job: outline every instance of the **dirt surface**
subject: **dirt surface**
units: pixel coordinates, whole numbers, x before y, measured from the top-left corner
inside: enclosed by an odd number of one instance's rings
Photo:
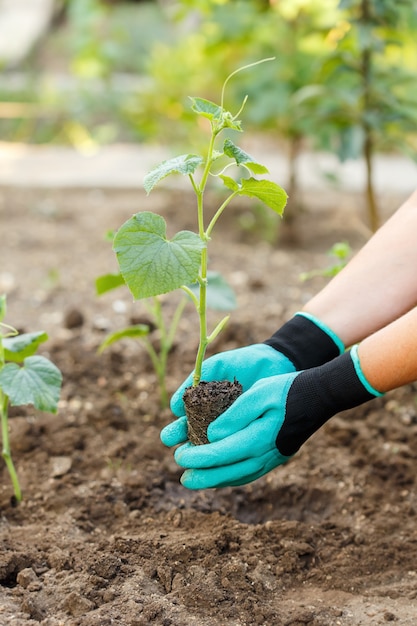
[[[153,209],[167,216],[171,230],[195,227],[189,198],[174,192],[156,192],[145,202],[138,192],[0,190],[1,195],[0,291],[8,292],[8,322],[25,331],[45,329],[51,337],[42,350],[63,370],[64,383],[58,416],[38,413],[28,408],[14,408],[10,422],[12,450],[24,493],[23,504],[13,507],[11,486],[5,467],[0,465],[0,626],[89,626],[206,626],[293,625],[342,626],[394,623],[411,626],[417,624],[417,503],[415,482],[417,451],[416,388],[406,387],[355,410],[336,416],[302,448],[292,461],[247,487],[191,492],[179,484],[180,470],[159,440],[159,430],[172,419],[169,409],[160,410],[156,379],[142,345],[130,340],[98,355],[97,348],[107,331],[116,330],[133,318],[146,320],[144,309],[122,290],[97,298],[94,292],[94,278],[117,268],[105,234],[140,209]],[[346,238],[356,250],[366,239],[358,197],[309,198],[298,229],[298,244],[291,247],[263,242],[259,232],[271,226],[261,219],[258,232],[245,229],[250,220],[246,207],[235,208],[219,225],[218,239],[212,242],[211,265],[228,279],[237,292],[238,306],[229,325],[212,349],[217,351],[263,340],[320,288],[323,278],[301,284],[299,274],[329,264],[325,253],[334,242]],[[186,310],[169,364],[168,388],[171,394],[192,367],[196,343],[196,318],[192,308]],[[398,206],[399,198],[384,198],[386,215]],[[164,300],[167,316],[174,309],[175,293]]]

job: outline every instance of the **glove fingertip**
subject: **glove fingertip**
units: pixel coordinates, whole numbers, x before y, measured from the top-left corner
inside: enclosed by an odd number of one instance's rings
[[[174,452],[174,458],[176,463],[181,466],[186,468],[187,466],[186,462],[187,452],[192,446],[191,442],[186,442]]]
[[[180,418],[185,415],[185,409],[184,405],[182,401],[181,401],[176,404],[172,403],[170,405],[170,409],[172,413],[173,413],[175,417]]]
[[[182,474],[180,480],[181,484],[188,489],[192,490],[196,490],[205,488],[205,485],[201,483],[201,477],[199,481],[199,472],[195,470],[189,469]]]
[[[170,403],[170,409],[177,417],[181,417],[185,413],[185,409],[184,404],[182,399],[183,393],[182,387],[175,392],[171,398]]]
[[[185,416],[179,418],[175,421],[169,424],[161,430],[160,437],[163,444],[169,447],[185,442],[187,439],[187,421]]]
[[[194,487],[193,488],[192,470],[186,470],[182,475],[180,479],[181,484],[185,487],[189,489],[193,489]]]

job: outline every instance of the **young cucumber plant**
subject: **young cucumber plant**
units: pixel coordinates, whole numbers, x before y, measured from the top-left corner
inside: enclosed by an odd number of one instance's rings
[[[184,154],[163,162],[146,175],[143,184],[148,195],[160,181],[169,175],[177,173],[188,177],[196,198],[196,212],[197,232],[181,231],[168,240],[166,223],[162,216],[149,211],[137,213],[121,226],[114,238],[113,247],[116,254],[121,274],[135,299],[154,297],[180,288],[191,297],[199,318],[199,343],[195,361],[192,387],[197,388],[201,381],[203,362],[207,347],[223,329],[230,316],[223,317],[209,333],[207,319],[208,258],[208,247],[215,225],[224,211],[233,199],[239,196],[256,198],[282,216],[288,194],[277,184],[267,179],[258,177],[269,173],[267,168],[233,143],[230,138],[226,138],[220,150],[217,145],[219,136],[224,130],[242,132],[242,126],[238,118],[246,102],[246,98],[237,114],[233,114],[224,108],[225,88],[230,78],[240,71],[273,59],[265,59],[238,69],[227,78],[223,86],[220,105],[199,97],[191,97],[192,109],[196,115],[207,119],[210,125],[210,132],[206,155]],[[225,197],[211,219],[206,223],[204,196],[210,176],[221,182],[225,191]],[[237,180],[225,174],[230,166],[236,166],[244,175]],[[197,292],[188,285],[197,285]]]
[[[9,435],[8,415],[9,405],[16,406],[31,404],[37,409],[48,412],[56,413],[61,390],[62,378],[60,370],[45,357],[36,355],[39,345],[48,339],[48,335],[43,331],[21,334],[12,327],[3,322],[6,312],[6,298],[3,294],[0,298],[0,409],[2,448],[2,455],[9,473],[13,488],[16,501],[21,502],[22,494],[16,470],[11,455]]]
[[[143,345],[150,358],[158,383],[161,407],[166,408],[169,403],[166,381],[168,357],[173,346],[177,330],[186,305],[189,299],[185,292],[177,304],[170,319],[164,314],[162,296],[154,296],[143,301],[146,312],[150,319],[149,323],[134,324],[118,330],[107,335],[99,347],[99,353],[103,352],[111,345],[123,339],[135,339],[140,341]],[[235,295],[232,289],[220,274],[216,272],[208,272],[207,291],[207,306],[214,310],[229,311],[235,308],[236,304]],[[96,278],[96,290],[98,296],[126,284],[121,274],[107,274]],[[196,291],[196,285],[188,285],[192,291]]]
[[[306,281],[316,277],[334,278],[346,265],[352,252],[351,246],[345,241],[340,242],[336,242],[327,252],[327,255],[332,258],[332,263],[327,267],[320,269],[314,269],[308,272],[301,273],[300,278],[301,281]]]

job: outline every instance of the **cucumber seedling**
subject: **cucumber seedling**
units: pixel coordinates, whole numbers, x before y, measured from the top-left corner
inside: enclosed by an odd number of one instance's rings
[[[21,502],[22,494],[16,470],[11,455],[8,418],[9,406],[32,405],[39,410],[56,414],[62,383],[62,375],[60,371],[50,360],[43,356],[36,355],[39,345],[48,339],[48,335],[43,331],[19,334],[17,330],[3,322],[6,312],[6,296],[2,295],[0,299],[0,411],[2,446],[2,455],[9,473],[14,491],[14,496],[17,502]]]
[[[263,177],[269,173],[267,168],[255,160],[228,137],[224,139],[222,146],[218,147],[219,137],[224,131],[243,132],[239,117],[246,102],[246,97],[238,112],[234,114],[224,108],[225,87],[233,76],[243,70],[274,59],[264,59],[240,68],[228,76],[222,87],[220,104],[198,97],[191,97],[192,110],[198,116],[208,120],[210,131],[206,154],[184,154],[164,161],[145,176],[144,186],[148,195],[163,178],[175,173],[188,177],[196,199],[196,232],[182,230],[169,239],[167,235],[167,225],[163,217],[150,211],[138,212],[123,224],[114,237],[113,244],[121,274],[135,299],[154,297],[178,289],[187,293],[195,307],[199,321],[199,341],[192,382],[184,396],[189,428],[189,440],[196,444],[208,442],[205,431],[209,423],[224,411],[242,391],[238,381],[201,381],[202,367],[207,347],[219,334],[227,323],[229,316],[223,317],[209,332],[207,316],[208,262],[208,246],[213,234],[214,228],[223,212],[234,198],[241,196],[258,199],[281,216],[287,201],[287,194],[281,186]],[[220,181],[225,193],[219,206],[210,219],[206,221],[204,196],[210,177]],[[232,166],[237,167],[238,177],[232,177],[225,173]]]

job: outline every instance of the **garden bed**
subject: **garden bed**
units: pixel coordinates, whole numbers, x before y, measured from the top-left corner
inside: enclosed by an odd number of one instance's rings
[[[160,410],[155,374],[139,342],[118,343],[99,356],[96,350],[106,333],[125,326],[131,318],[145,322],[143,309],[123,289],[96,299],[93,282],[98,275],[116,270],[115,258],[104,235],[141,208],[165,214],[173,228],[194,228],[188,197],[176,192],[155,191],[146,202],[138,192],[1,190],[2,242],[0,253],[0,291],[8,291],[8,322],[25,331],[44,329],[51,336],[43,351],[63,370],[64,383],[58,416],[17,408],[10,419],[12,451],[24,494],[22,505],[14,506],[7,470],[0,465],[0,624],[7,626],[111,626],[193,626],[311,625],[322,626],[398,623],[413,626],[417,618],[417,503],[415,485],[417,450],[416,388],[407,387],[336,417],[309,441],[290,463],[247,487],[190,492],[179,484],[180,470],[159,440],[159,430],[172,419],[169,409]],[[247,206],[234,209],[240,228],[232,227],[226,215],[212,244],[211,265],[229,280],[237,292],[238,306],[226,331],[212,347],[213,352],[263,340],[325,283],[321,277],[301,284],[299,274],[327,265],[325,253],[336,240],[347,239],[355,250],[366,240],[357,196],[310,197],[299,224],[297,245],[291,247],[263,242],[262,229],[247,231]],[[169,365],[168,387],[171,393],[191,370],[197,342],[195,313],[191,306],[183,319]],[[384,209],[388,214],[402,199],[386,197]],[[164,300],[167,314],[176,303],[175,293]]]

